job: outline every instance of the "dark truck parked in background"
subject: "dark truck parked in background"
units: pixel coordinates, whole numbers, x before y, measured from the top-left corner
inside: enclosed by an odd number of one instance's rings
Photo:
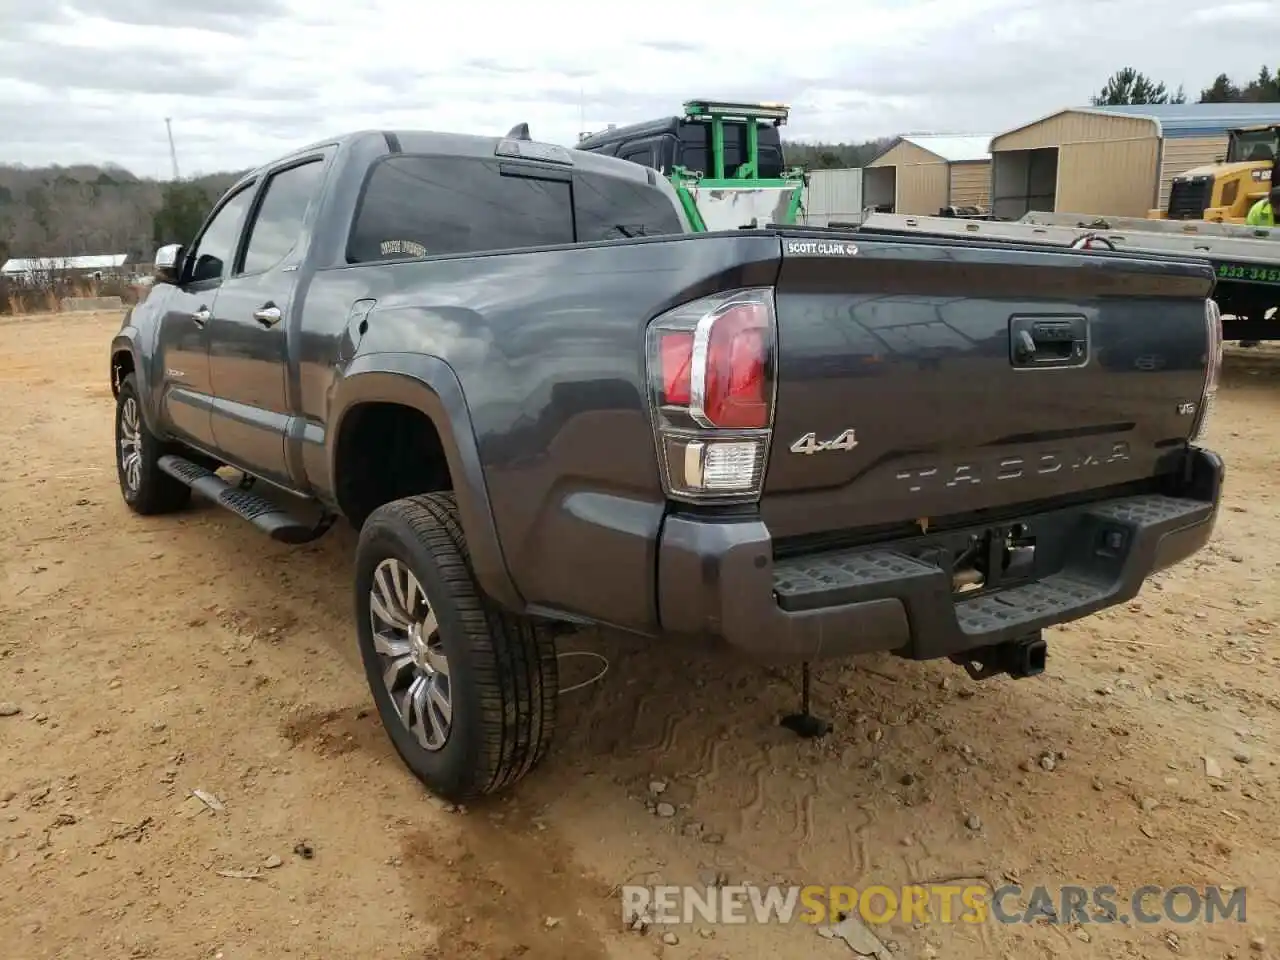
[[[1197,260],[997,242],[776,228],[690,235],[671,188],[654,170],[617,159],[516,139],[366,131],[315,145],[251,173],[221,198],[193,243],[157,253],[158,281],[111,342],[118,477],[127,505],[145,515],[181,508],[193,488],[283,542],[307,542],[342,515],[359,529],[355,579],[358,641],[378,712],[402,759],[430,788],[452,799],[475,797],[519,780],[547,751],[556,710],[558,630],[599,624],[677,643],[710,638],[762,660],[805,665],[818,660],[886,649],[914,659],[951,657],[975,673],[1034,674],[1044,665],[1043,629],[1133,597],[1146,577],[1202,547],[1216,518],[1223,463],[1197,443],[1216,383],[1221,341],[1210,267]]]

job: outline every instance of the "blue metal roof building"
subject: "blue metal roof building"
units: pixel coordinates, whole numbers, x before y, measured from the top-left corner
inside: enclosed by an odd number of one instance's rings
[[[1204,137],[1220,136],[1235,128],[1280,123],[1280,103],[1188,103],[1184,104],[1110,105],[1077,108],[1083,112],[1094,112],[1153,120],[1158,128],[1158,136],[1165,138]]]

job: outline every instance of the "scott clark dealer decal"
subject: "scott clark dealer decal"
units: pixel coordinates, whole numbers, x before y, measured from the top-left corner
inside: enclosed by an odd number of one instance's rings
[[[793,240],[787,240],[785,246],[785,254],[790,255],[829,256],[856,256],[859,250],[855,244],[838,241],[812,240],[807,241]]]

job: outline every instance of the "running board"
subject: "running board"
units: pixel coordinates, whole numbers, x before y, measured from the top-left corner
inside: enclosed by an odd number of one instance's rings
[[[165,455],[158,458],[157,465],[165,473],[190,487],[193,491],[246,520],[278,542],[296,545],[313,541],[329,529],[332,521],[329,517],[314,526],[304,523],[266,498],[247,490],[236,488],[208,469],[182,457],[174,455]]]

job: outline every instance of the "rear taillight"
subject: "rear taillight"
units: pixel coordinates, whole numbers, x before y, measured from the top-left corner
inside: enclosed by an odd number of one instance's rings
[[[654,319],[647,332],[647,359],[664,485],[670,497],[700,502],[756,500],[760,496],[773,419],[776,328],[772,289],[754,288],[710,296],[680,306]]]
[[[662,384],[662,395],[665,403],[687,406],[690,401],[693,334],[688,332],[665,332],[659,337]]]
[[[1199,443],[1206,433],[1217,391],[1223,357],[1223,339],[1221,315],[1219,307],[1213,299],[1207,299],[1205,306],[1206,334],[1207,349],[1205,359],[1205,382],[1199,406],[1190,439],[1192,443]]]

